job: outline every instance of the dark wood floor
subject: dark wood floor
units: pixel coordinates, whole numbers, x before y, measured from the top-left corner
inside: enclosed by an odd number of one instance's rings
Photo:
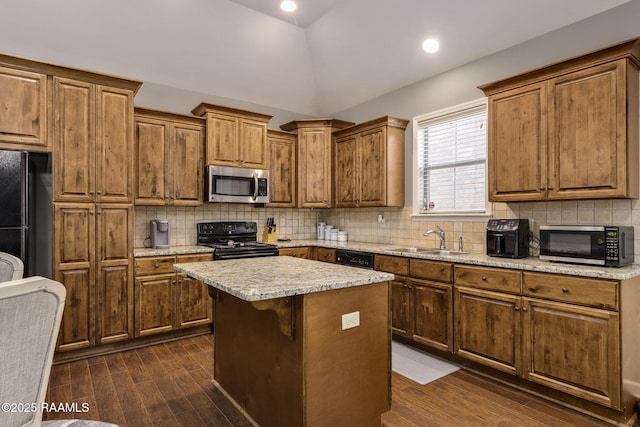
[[[47,400],[54,404],[77,402],[77,407],[88,406],[89,412],[75,414],[50,412],[45,414],[46,419],[75,418],[95,419],[119,424],[123,427],[182,426],[187,427],[210,426],[250,426],[242,414],[212,385],[213,335],[205,335],[164,344],[53,366]],[[431,426],[554,426],[565,427],[588,426],[604,426],[608,424],[460,369],[455,373],[423,386],[394,373],[392,389],[393,395],[392,410],[383,416],[383,427]]]

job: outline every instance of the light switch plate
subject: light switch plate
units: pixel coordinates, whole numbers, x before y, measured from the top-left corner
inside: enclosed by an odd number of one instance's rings
[[[342,315],[342,330],[344,330],[356,327],[360,325],[360,315],[359,311],[358,311]]]

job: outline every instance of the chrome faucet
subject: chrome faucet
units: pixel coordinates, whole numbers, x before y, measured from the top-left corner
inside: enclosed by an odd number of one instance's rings
[[[446,249],[445,244],[445,233],[439,225],[436,225],[437,231],[433,229],[427,231],[422,235],[426,237],[430,235],[430,234],[437,233],[440,239],[440,247],[441,251]]]

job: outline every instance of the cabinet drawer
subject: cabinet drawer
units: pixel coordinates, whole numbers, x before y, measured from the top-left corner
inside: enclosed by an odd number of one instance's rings
[[[619,282],[597,279],[549,274],[531,273],[524,273],[524,285],[523,293],[527,296],[595,307],[618,310],[618,288]]]
[[[521,294],[522,273],[519,271],[514,271],[501,269],[465,266],[456,266],[455,271],[455,284],[465,286],[516,294]]]
[[[162,256],[160,257],[153,257],[135,258],[135,275],[138,276],[175,273],[173,265],[176,261],[176,256]]]
[[[335,249],[331,249],[316,247],[315,250],[315,257],[317,261],[321,261],[331,263],[335,263]]]
[[[393,256],[379,255],[375,255],[375,270],[380,271],[388,272],[394,274],[407,276],[409,272],[409,259],[400,257]]]
[[[306,259],[310,258],[310,247],[300,247],[298,248],[279,248],[279,256],[288,256]]]
[[[213,260],[213,256],[212,252],[207,254],[198,254],[182,255],[178,255],[176,261],[176,263],[185,263],[196,262],[211,261]]]
[[[453,264],[441,262],[433,261],[411,259],[409,265],[410,276],[413,278],[418,278],[450,283],[452,279]]]

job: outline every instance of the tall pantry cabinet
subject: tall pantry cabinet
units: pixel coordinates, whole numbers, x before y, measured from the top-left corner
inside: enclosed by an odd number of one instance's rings
[[[74,350],[133,338],[133,196],[132,191],[134,122],[133,97],[140,84],[133,81],[75,72],[72,76],[53,76],[51,80],[52,95],[53,183],[54,216],[53,245],[54,279],[63,283],[67,289],[67,299],[57,347],[58,351]]]

